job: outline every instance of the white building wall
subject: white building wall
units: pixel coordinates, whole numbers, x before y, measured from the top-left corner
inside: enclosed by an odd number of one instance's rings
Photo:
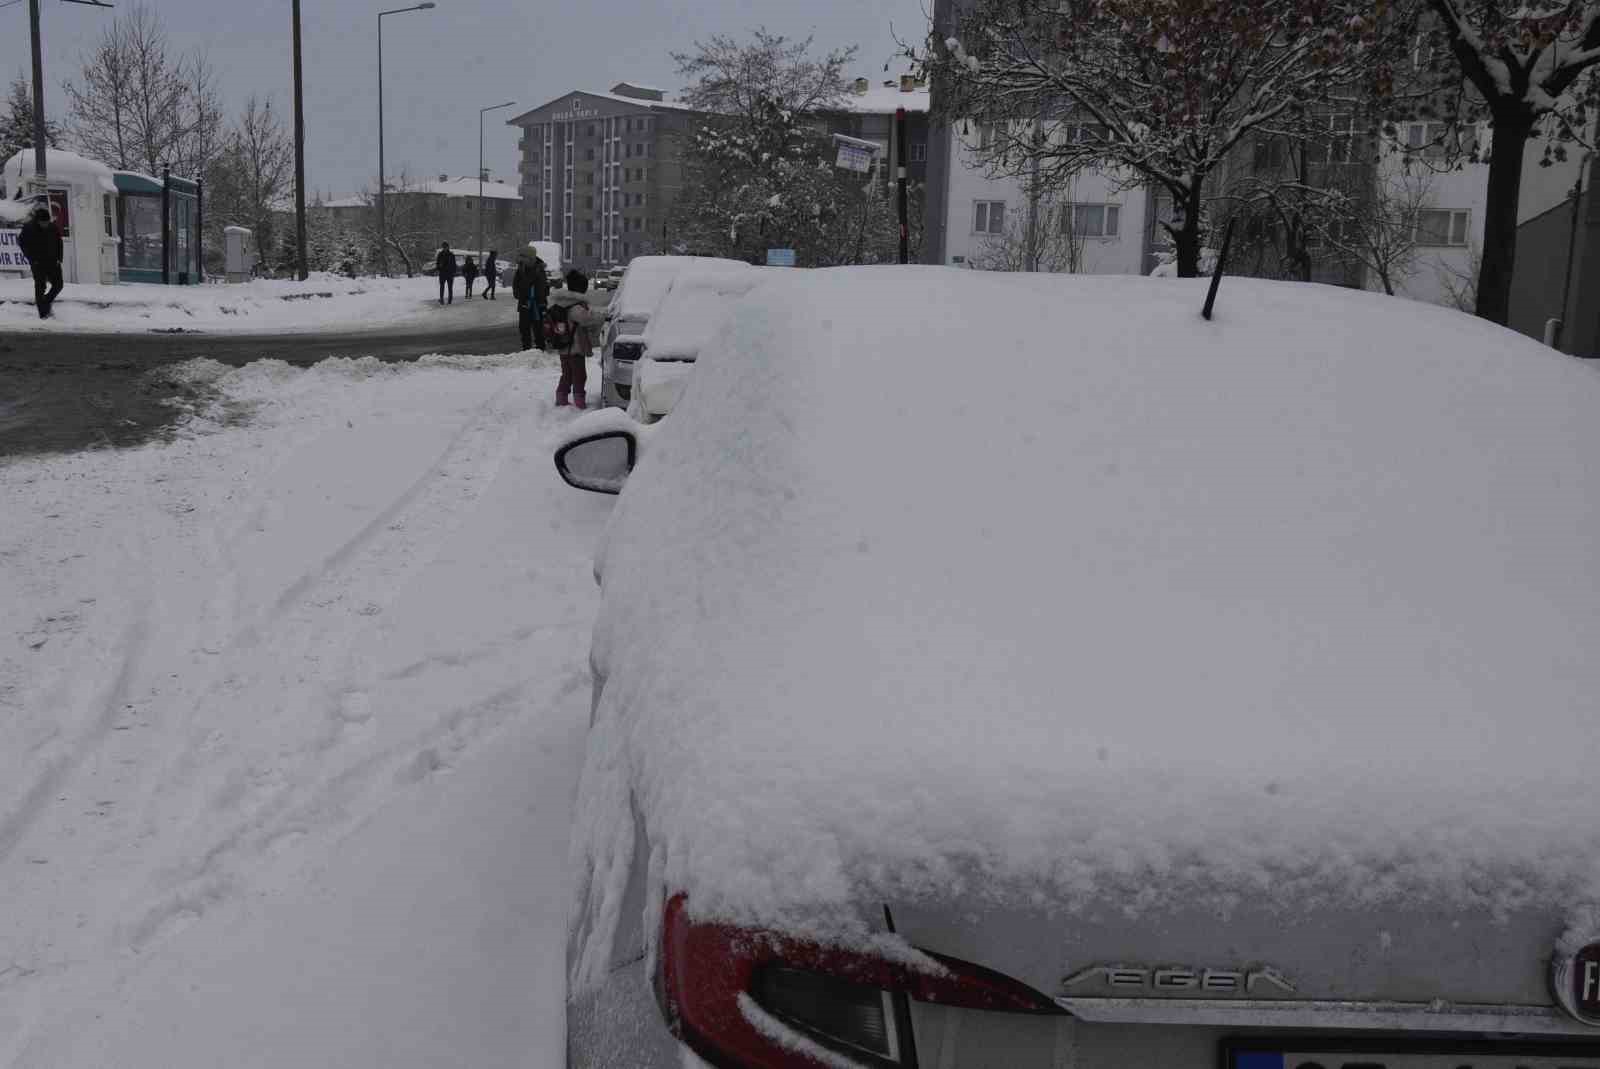
[[[969,266],[982,253],[991,236],[977,231],[977,203],[1004,202],[1006,217],[1025,224],[1028,204],[1020,179],[989,177],[974,157],[976,129],[952,138],[949,166],[949,194],[946,206],[946,263]],[[1076,178],[1061,198],[1079,204],[1115,205],[1119,208],[1116,237],[1083,238],[1083,274],[1139,274],[1141,269],[1146,192],[1142,186],[1117,192],[1114,183],[1101,174],[1087,173]]]
[[[1422,183],[1424,209],[1466,214],[1463,242],[1442,245],[1418,243],[1409,270],[1398,280],[1395,288],[1398,295],[1437,304],[1452,304],[1450,285],[1460,286],[1473,273],[1473,262],[1481,254],[1488,175],[1488,164],[1464,163],[1457,170],[1431,171],[1423,160],[1408,163],[1399,151],[1387,150],[1378,167],[1378,180],[1393,188],[1404,182]],[[1381,290],[1381,284],[1374,276],[1367,281],[1368,288]]]

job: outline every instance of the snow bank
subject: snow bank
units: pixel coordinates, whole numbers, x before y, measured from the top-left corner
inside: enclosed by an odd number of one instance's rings
[[[1199,319],[1207,281],[984,275],[941,269],[868,268],[796,273],[752,293],[698,363],[695,387],[660,428],[620,500],[598,560],[606,596],[595,639],[596,664],[609,673],[584,770],[574,847],[581,896],[615,903],[632,845],[633,812],[648,825],[658,883],[688,893],[696,913],[852,939],[850,903],[928,894],[1017,895],[1070,912],[1114,905],[1128,917],[1175,901],[1225,910],[1240,894],[1357,904],[1394,897],[1503,910],[1595,896],[1600,620],[1600,377],[1519,335],[1452,311],[1325,287],[1226,278],[1214,322]],[[1020,389],[996,396],[989,367],[1002,353]]]
[[[19,226],[27,220],[31,207],[29,203],[10,200],[0,199],[0,223]]]
[[[209,333],[273,333],[377,328],[437,315],[437,282],[427,278],[349,278],[325,273],[306,280],[257,280],[247,283],[182,287],[136,284],[110,286],[69,284],[56,303],[54,319],[40,321],[33,309],[32,282],[15,276],[0,277],[0,330],[41,332],[191,331]]]
[[[703,346],[729,320],[733,303],[771,275],[745,269],[687,269],[673,280],[662,295],[644,334],[648,357],[657,360],[694,360]]]
[[[686,268],[737,271],[750,269],[750,265],[740,261],[725,258],[663,255],[636,257],[630,262],[614,298],[617,314],[623,318],[642,320],[650,316],[675,277]]]

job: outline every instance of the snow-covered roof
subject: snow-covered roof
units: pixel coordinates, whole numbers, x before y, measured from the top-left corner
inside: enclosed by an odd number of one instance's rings
[[[680,101],[668,100],[657,100],[628,96],[614,92],[580,89],[571,91],[535,108],[506,120],[507,125],[522,126],[528,122],[530,116],[556,102],[568,99],[578,94],[610,101],[636,108],[648,110],[656,110],[695,111],[691,106]]]
[[[605,596],[594,645],[604,676],[578,803],[578,852],[611,904],[628,872],[635,812],[649,829],[651,875],[702,915],[852,941],[882,927],[881,904],[954,897],[973,912],[1019,901],[1050,911],[1045,939],[1067,915],[1132,916],[1155,911],[1319,902],[1357,914],[1378,899],[1496,911],[1574,908],[1600,892],[1596,709],[1600,638],[1600,374],[1521,335],[1453,310],[1329,286],[1225,278],[1213,321],[1200,319],[1208,279],[970,274],[940,267],[776,272],[736,305],[732,324],[701,351],[694,379],[670,418],[641,437],[641,459],[612,514],[597,563]],[[984,385],[984,367],[997,358],[1015,389]]]
[[[115,192],[112,169],[103,163],[66,150],[53,148],[47,150],[46,167],[51,178],[71,178],[79,180],[94,180],[99,187],[108,192]],[[16,153],[5,164],[3,170],[3,183],[9,187],[19,185],[21,180],[34,176],[35,151],[30,148]]]
[[[860,94],[848,90],[835,110],[868,114],[892,114],[898,109],[903,108],[910,112],[928,112],[931,105],[931,92],[926,86],[903,92],[899,87],[871,86]]]
[[[479,196],[479,183],[477,178],[465,176],[440,180],[413,181],[402,187],[396,183],[388,190],[388,196],[400,196],[417,193],[440,195],[450,198],[475,197]],[[495,181],[485,181],[482,186],[482,196],[487,200],[521,200],[521,193],[515,186]],[[362,194],[325,201],[320,207],[339,209],[365,207],[372,203],[367,194]]]

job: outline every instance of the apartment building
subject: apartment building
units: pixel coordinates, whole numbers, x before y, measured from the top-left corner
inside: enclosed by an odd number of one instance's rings
[[[529,206],[529,238],[561,243],[564,262],[588,271],[628,262],[633,256],[670,247],[669,218],[683,182],[682,148],[695,113],[684,104],[666,100],[665,91],[622,81],[607,92],[574,90],[508,121],[522,131],[519,190]]]

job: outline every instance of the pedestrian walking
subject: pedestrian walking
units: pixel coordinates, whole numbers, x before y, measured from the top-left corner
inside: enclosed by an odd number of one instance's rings
[[[436,258],[436,267],[438,275],[440,292],[439,302],[442,306],[448,302],[453,304],[454,281],[457,271],[457,261],[447,242],[443,242]]]
[[[64,242],[60,228],[53,219],[48,205],[42,203],[37,205],[28,221],[23,224],[18,236],[18,246],[29,262],[34,283],[35,301],[40,319],[52,318],[52,305],[63,289],[62,261],[64,256]]]
[[[556,393],[556,406],[563,406],[569,403],[580,410],[586,407],[587,360],[592,353],[592,340],[589,335],[592,317],[587,299],[588,278],[581,272],[574,269],[567,271],[565,288],[550,294],[546,316],[545,335],[550,347],[560,354],[561,371]]]
[[[534,349],[544,350],[546,346],[544,323],[550,293],[547,267],[531,242],[518,256],[517,268],[512,281],[513,293],[518,305],[518,323],[523,351]]]
[[[483,299],[494,300],[498,282],[498,276],[499,268],[497,260],[497,250],[491,249],[485,262],[484,269],[484,286]]]
[[[473,255],[467,255],[462,270],[465,288],[465,298],[470,300],[473,295],[473,288],[479,273],[478,265]]]

